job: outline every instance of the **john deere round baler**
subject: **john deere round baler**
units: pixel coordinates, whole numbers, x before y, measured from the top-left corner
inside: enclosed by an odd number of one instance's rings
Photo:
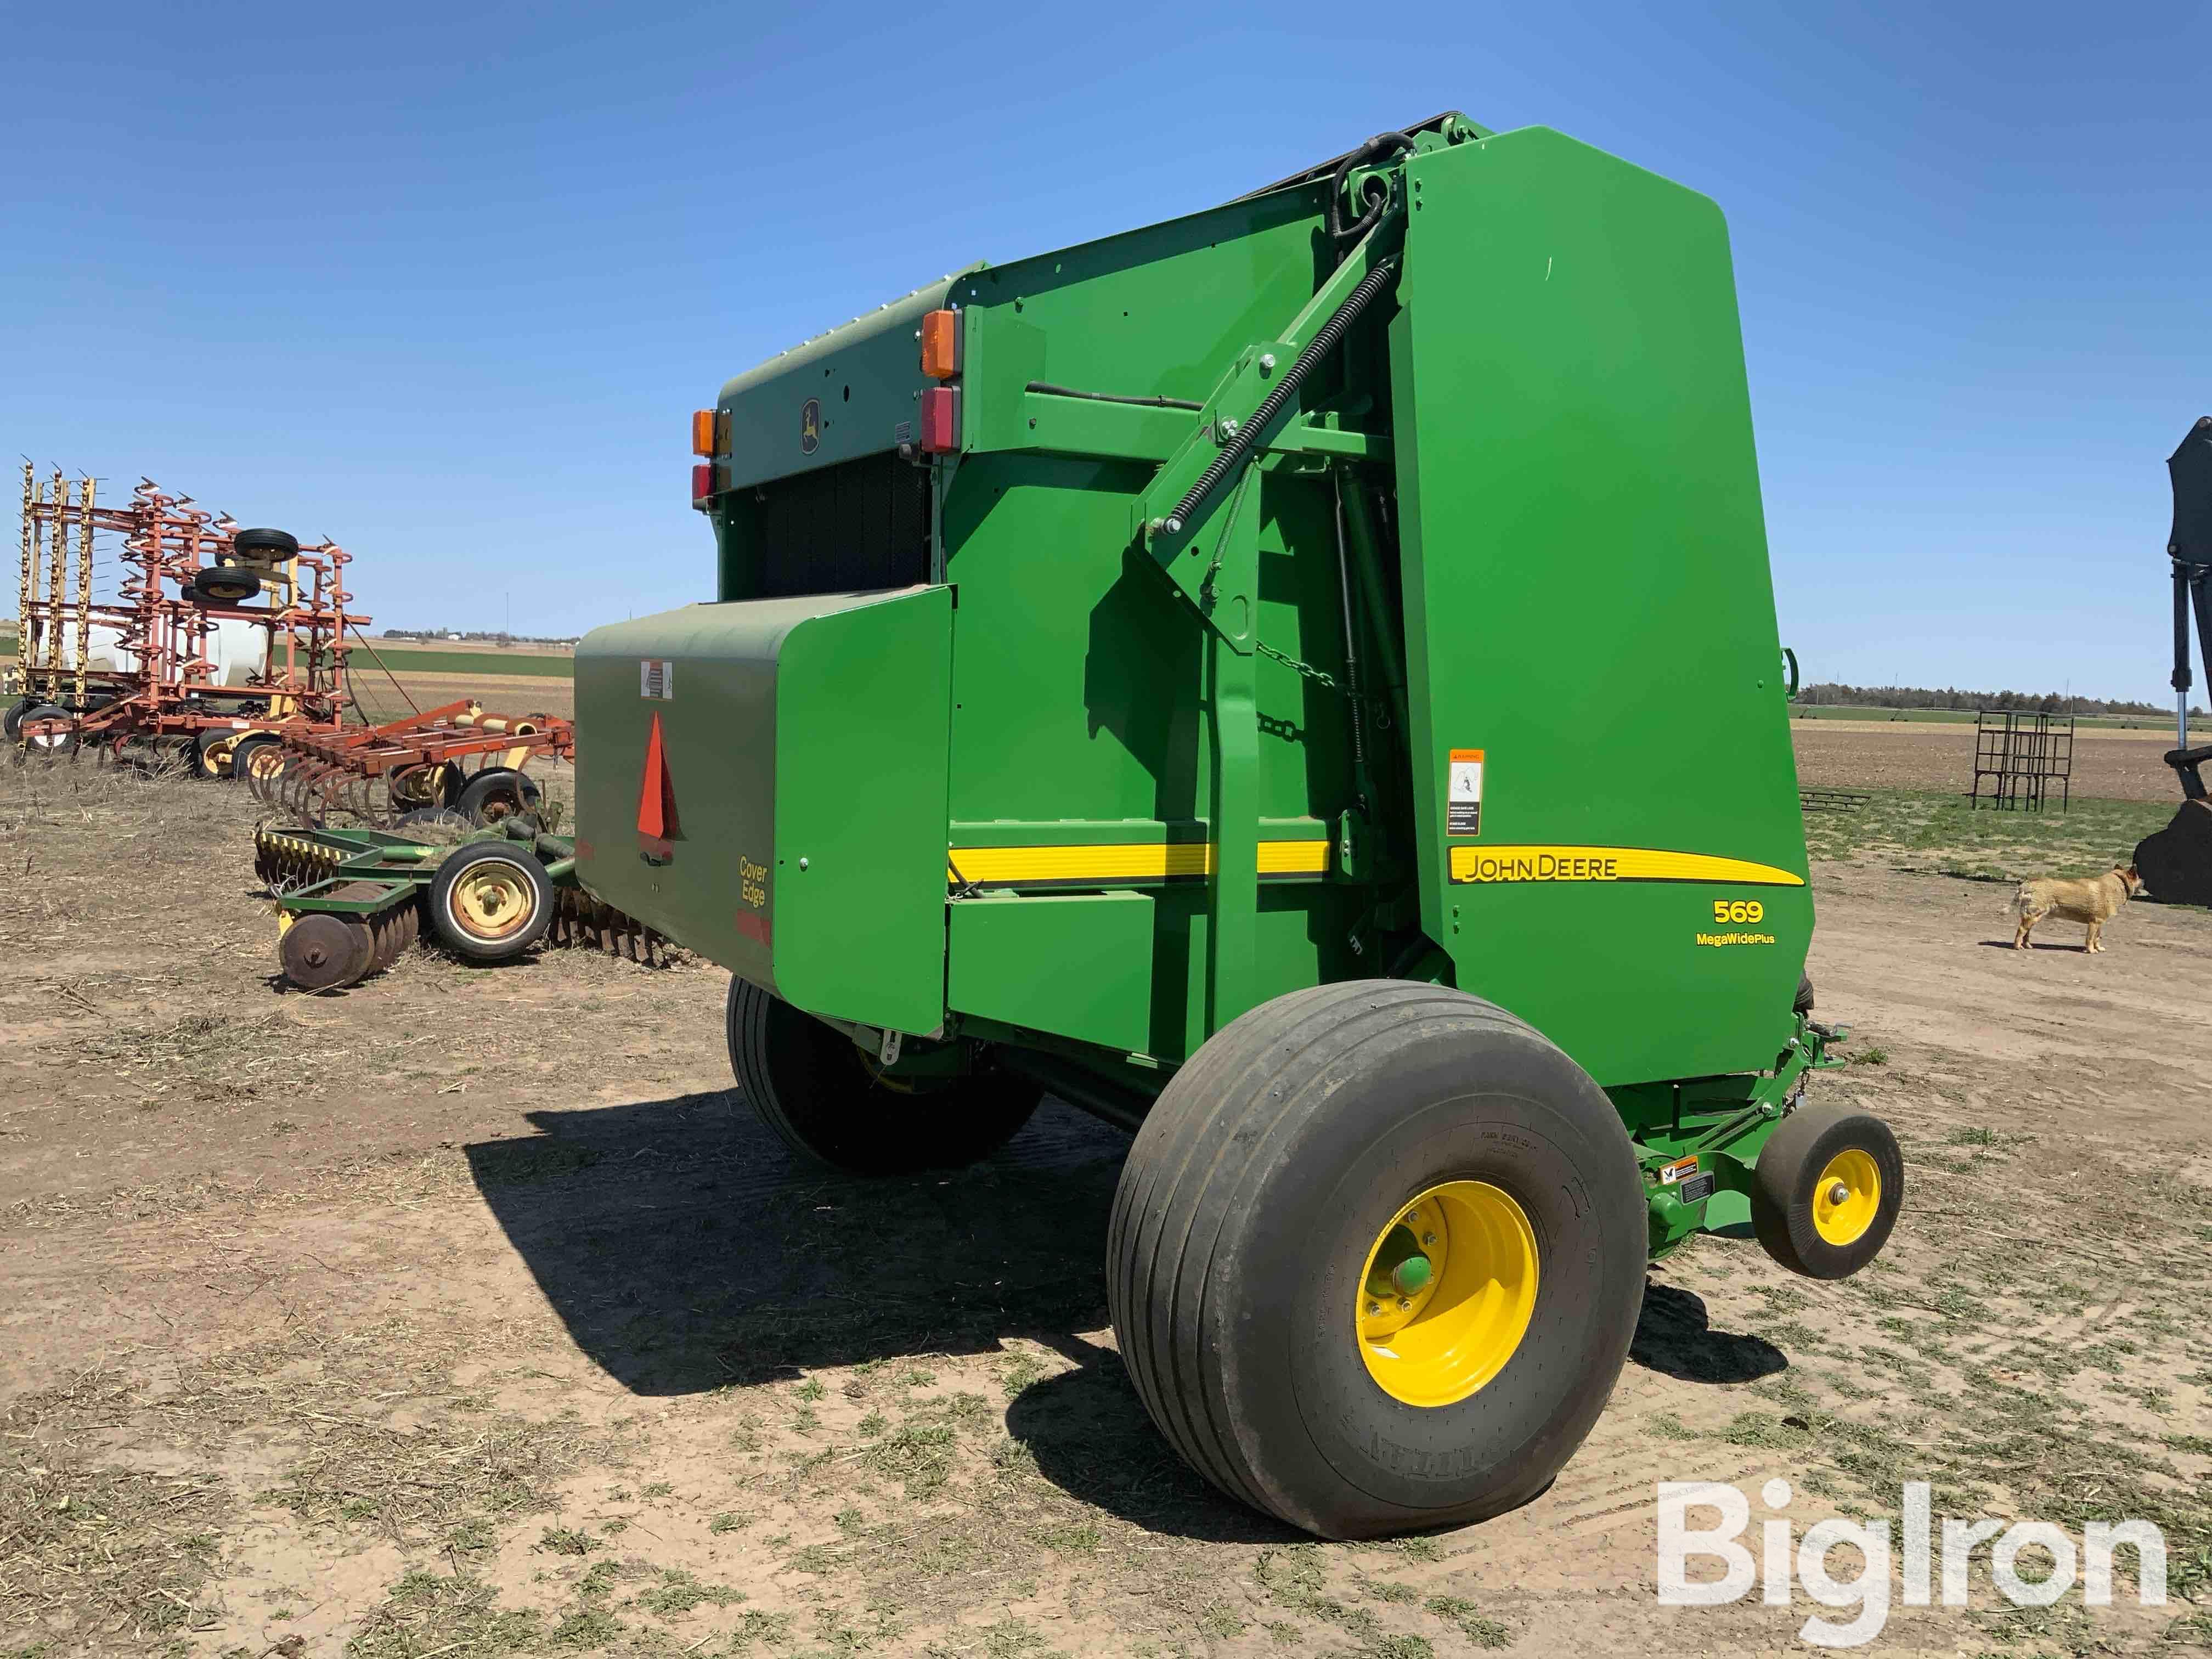
[[[733,379],[696,422],[695,499],[719,546],[719,599],[593,631],[578,652],[579,877],[596,896],[732,969],[728,1042],[742,1092],[796,1152],[853,1171],[894,1174],[980,1159],[1017,1132],[1047,1091],[1135,1132],[1109,1230],[1106,1288],[1123,1358],[1161,1431],[1224,1492],[1325,1536],[1373,1535],[1494,1515],[1540,1491],[1589,1432],[1626,1359],[1650,1260],[1698,1231],[1750,1230],[1792,1271],[1837,1278],[1865,1265],[1889,1237],[1903,1192],[1896,1140],[1876,1119],[1805,1099],[1826,1039],[1801,975],[1814,921],[1726,229],[1711,200],[1547,129],[1492,132],[1447,114],[1204,213],[933,283]]]

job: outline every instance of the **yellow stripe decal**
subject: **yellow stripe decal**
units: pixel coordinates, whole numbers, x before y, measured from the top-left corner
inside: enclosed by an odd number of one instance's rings
[[[1454,883],[1594,882],[1692,882],[1786,886],[1804,886],[1804,878],[1782,868],[1750,861],[1708,854],[1641,848],[1557,845],[1461,846],[1449,848],[1450,878]]]
[[[1202,878],[1212,873],[1214,849],[1210,843],[1182,842],[1030,847],[952,848],[948,858],[948,882],[988,885]],[[1328,870],[1330,842],[1316,840],[1261,842],[1256,864],[1261,876],[1320,876]]]

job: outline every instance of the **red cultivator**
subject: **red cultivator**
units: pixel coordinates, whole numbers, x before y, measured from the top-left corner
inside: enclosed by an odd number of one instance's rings
[[[343,577],[350,556],[331,543],[306,545],[281,530],[241,528],[143,480],[123,507],[100,506],[92,478],[40,480],[27,463],[23,473],[19,655],[10,678],[16,696],[4,714],[5,736],[51,756],[85,746],[161,739],[181,748],[202,776],[230,776],[234,746],[253,731],[333,731],[350,702],[346,660],[365,617],[351,611]]]
[[[234,769],[261,798],[306,828],[347,821],[380,828],[422,822],[426,815],[453,814],[475,826],[539,814],[540,790],[523,769],[532,757],[574,758],[574,731],[570,721],[543,714],[492,715],[473,702],[458,702],[380,726],[333,730],[294,729],[252,734],[240,739],[234,750]]]

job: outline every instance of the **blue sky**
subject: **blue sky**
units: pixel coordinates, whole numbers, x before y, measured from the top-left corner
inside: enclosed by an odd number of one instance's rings
[[[155,6],[117,3],[12,31],[10,95],[0,121],[0,448],[128,483],[141,471],[252,521],[337,538],[357,555],[360,598],[382,624],[477,625],[558,632],[711,595],[710,537],[688,507],[688,416],[731,373],[972,258],[1008,259],[1204,206],[1341,149],[1370,131],[1456,106],[1493,128],[1549,124],[1715,196],[1732,222],[1783,625],[1813,677],[2166,697],[2165,456],[2212,399],[2211,9],[1971,4],[1899,18],[1837,7],[1600,5],[1253,8],[1269,26],[1206,27],[1203,9],[503,7]]]

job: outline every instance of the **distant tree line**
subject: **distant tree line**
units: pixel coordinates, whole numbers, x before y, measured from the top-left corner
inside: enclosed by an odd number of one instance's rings
[[[1802,687],[1795,701],[1802,704],[1911,709],[1972,711],[1983,708],[2028,712],[2156,716],[2172,714],[2172,705],[2133,701],[2001,690],[1996,692],[1895,686],[1861,686],[1821,682]],[[2192,707],[2191,716],[2203,716],[2205,710]]]
[[[386,628],[380,636],[391,640],[441,641],[457,641],[504,647],[512,645],[574,645],[575,636],[543,636],[517,635],[505,631],[450,630],[437,628],[422,629]]]

